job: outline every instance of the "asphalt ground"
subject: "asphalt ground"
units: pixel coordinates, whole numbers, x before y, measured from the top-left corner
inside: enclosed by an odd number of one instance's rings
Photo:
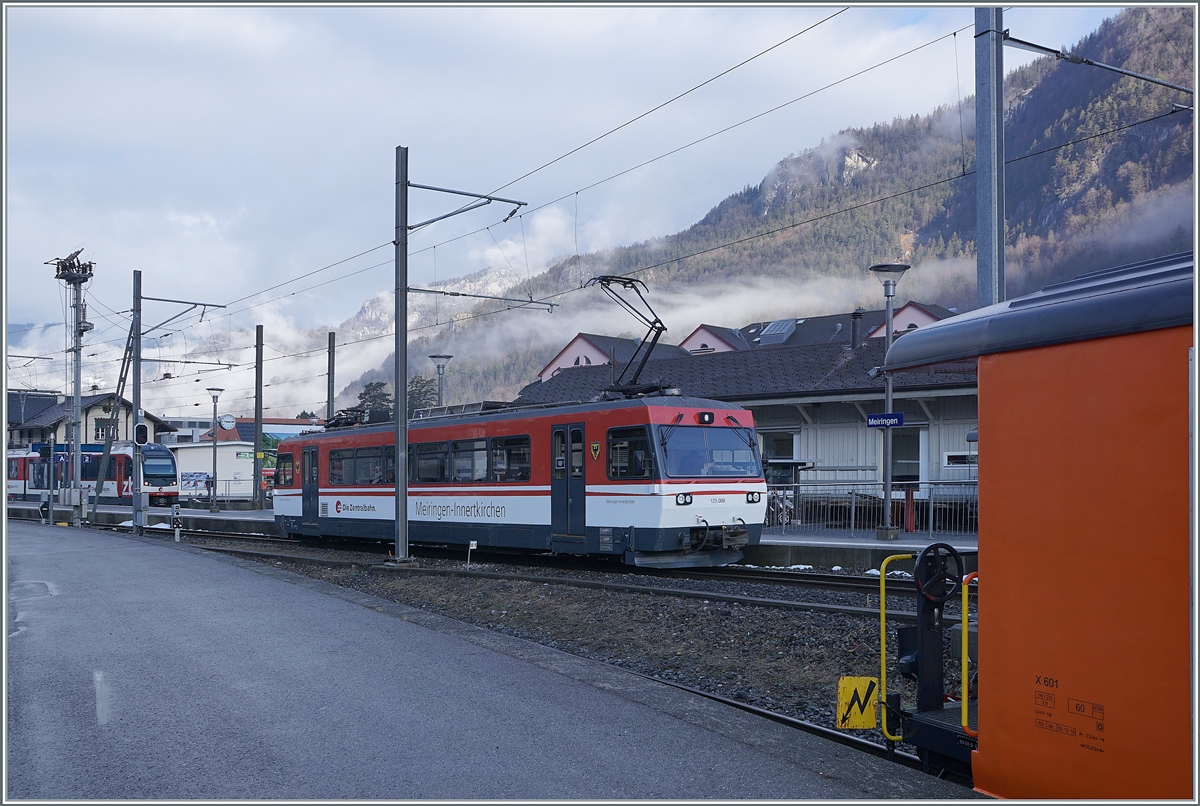
[[[720,799],[965,798],[968,790],[609,666],[263,565],[160,539],[8,521],[6,525],[7,593],[7,714],[5,799],[294,799]]]

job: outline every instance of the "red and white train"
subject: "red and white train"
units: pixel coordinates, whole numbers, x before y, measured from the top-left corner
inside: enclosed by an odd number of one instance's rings
[[[740,560],[743,546],[759,543],[764,516],[766,487],[751,412],[726,403],[666,394],[623,400],[533,408],[509,408],[412,420],[408,432],[408,515],[410,543],[484,546],[623,558],[627,564],[658,567],[722,565]],[[348,427],[290,437],[278,445],[274,503],[276,522],[285,535],[390,540],[394,535],[394,427],[390,424]]]
[[[58,445],[52,456],[43,456],[37,445],[28,452],[8,454],[6,464],[6,496],[9,501],[39,501],[44,492],[70,486],[71,466],[65,445]],[[175,457],[168,448],[156,443],[142,445],[143,462],[141,490],[148,494],[152,505],[169,506],[179,502],[179,476]],[[100,495],[100,504],[132,504],[133,442],[118,442],[113,444]],[[89,501],[96,486],[103,445],[84,444],[81,453],[81,484]]]

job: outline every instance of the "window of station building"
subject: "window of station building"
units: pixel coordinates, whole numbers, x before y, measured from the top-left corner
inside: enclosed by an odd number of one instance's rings
[[[920,482],[920,430],[915,428],[893,428],[892,433],[892,481],[897,482]]]
[[[449,481],[448,442],[436,442],[409,445],[409,475],[410,483],[440,483]]]
[[[487,481],[487,440],[476,440],[456,441],[452,443],[452,455],[453,481],[460,482]]]
[[[353,483],[353,449],[348,449],[330,450],[328,457],[329,469],[329,485],[345,485]]]
[[[947,469],[972,468],[978,466],[978,454],[971,452],[948,452],[943,454],[944,458],[943,467]]]
[[[293,482],[294,462],[292,454],[287,453],[277,455],[275,474],[275,487],[291,487]]]
[[[493,438],[492,443],[492,480],[497,482],[512,481],[528,481],[531,476],[531,443],[530,436],[522,436]]]
[[[654,479],[654,454],[644,425],[639,427],[610,429],[607,436],[608,452],[608,476],[612,479]]]
[[[360,485],[369,484],[379,484],[383,482],[383,453],[381,447],[358,448],[355,453],[355,472],[353,483]]]

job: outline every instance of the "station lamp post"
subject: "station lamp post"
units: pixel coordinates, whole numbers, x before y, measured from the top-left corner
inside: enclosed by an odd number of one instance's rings
[[[449,360],[453,359],[452,355],[437,354],[428,356],[436,364],[438,378],[437,403],[438,407],[443,407],[443,396],[444,369]]]
[[[884,289],[885,305],[886,350],[891,348],[893,338],[893,301],[897,284],[906,271],[912,267],[908,264],[890,263],[873,265],[868,268],[882,284]],[[893,436],[891,426],[886,426],[884,431],[883,474],[883,524],[877,531],[877,539],[896,539],[898,535],[891,522],[892,495],[892,458]],[[892,414],[893,400],[893,380],[891,372],[884,372],[885,398],[884,404],[885,414]]]
[[[224,391],[224,388],[210,387],[205,390],[211,394],[213,402],[212,431],[213,448],[212,457],[212,495],[210,507],[210,512],[214,513],[219,512],[217,501],[217,436],[218,432],[217,411],[217,404],[220,393]]]

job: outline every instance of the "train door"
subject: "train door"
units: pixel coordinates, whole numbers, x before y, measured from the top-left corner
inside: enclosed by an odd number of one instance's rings
[[[316,446],[302,448],[302,524],[306,526],[317,527],[319,511],[318,456],[318,450]]]
[[[553,535],[563,535],[581,538],[585,536],[586,514],[585,456],[584,423],[552,426],[551,531]]]

